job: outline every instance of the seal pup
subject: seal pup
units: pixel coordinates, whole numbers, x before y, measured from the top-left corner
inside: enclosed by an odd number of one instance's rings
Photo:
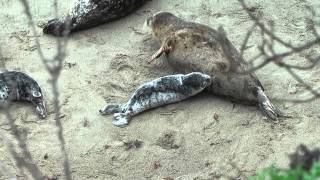
[[[70,33],[94,27],[104,23],[110,22],[118,19],[127,15],[142,6],[147,0],[75,0],[69,11],[67,15],[58,19],[53,19],[48,21],[46,25],[45,24],[42,31],[46,34],[51,34],[57,36],[61,36],[66,33],[71,32]],[[69,30],[65,29],[69,26]]]
[[[258,104],[263,112],[268,118],[275,119],[282,115],[279,109],[273,105],[265,93],[262,85],[255,74],[247,71],[247,64],[238,51],[227,38],[222,28],[217,31],[210,27],[202,24],[186,21],[168,12],[160,12],[147,19],[147,25],[151,27],[153,36],[161,45],[160,49],[156,52],[148,62],[151,62],[165,53],[169,64],[182,73],[187,73],[195,71],[201,72],[216,78],[206,90],[208,92],[217,95],[226,96],[235,100],[249,104]]]
[[[47,112],[41,89],[36,81],[26,74],[22,72],[14,71],[8,71],[0,73],[0,106],[3,107],[8,106],[10,101],[17,101],[21,100],[30,102],[35,106],[37,114],[43,119],[47,116]]]
[[[196,72],[193,72],[185,75],[181,74],[171,75],[165,76],[144,84],[139,87],[133,94],[127,103],[120,105],[106,105],[103,109],[99,110],[100,114],[103,115],[114,114],[115,119],[112,123],[117,126],[122,127],[126,126],[132,117],[146,110],[173,103],[181,101],[197,94],[205,89],[211,82],[211,77],[205,74],[200,73]]]

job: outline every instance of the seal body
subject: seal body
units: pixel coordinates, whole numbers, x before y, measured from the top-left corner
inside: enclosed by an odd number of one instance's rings
[[[280,111],[272,104],[265,94],[263,87],[257,77],[254,73],[247,73],[247,64],[240,54],[228,39],[222,29],[218,30],[213,29],[208,26],[202,24],[186,21],[168,12],[159,12],[147,20],[147,24],[151,27],[154,38],[162,45],[151,61],[159,57],[162,53],[166,54],[169,64],[178,71],[183,73],[187,73],[195,71],[207,74],[216,78],[206,90],[208,92],[217,95],[226,96],[235,100],[251,104],[259,104],[268,117],[274,119],[280,115]]]
[[[127,125],[130,119],[134,116],[146,110],[164,105],[181,101],[187,98],[195,95],[204,90],[211,82],[210,76],[196,72],[184,75],[182,74],[171,75],[165,76],[144,84],[139,87],[133,94],[129,101],[122,105],[107,105],[99,112],[103,115],[115,113],[115,121],[112,123],[117,126],[123,126]]]
[[[148,0],[75,0],[67,15],[58,19],[54,19],[49,21],[43,28],[43,32],[47,34],[51,34],[57,36],[61,36],[69,32],[73,32],[94,27],[107,22],[110,22],[125,16],[132,12],[144,4]],[[69,26],[69,30],[65,29]]]
[[[8,105],[10,101],[19,101],[19,100],[32,102],[31,103],[36,107],[36,112],[41,118],[45,118],[47,116],[47,112],[43,97],[43,95],[41,89],[36,81],[26,74],[22,72],[14,71],[8,71],[6,72],[0,73],[0,105],[2,106],[6,106]]]

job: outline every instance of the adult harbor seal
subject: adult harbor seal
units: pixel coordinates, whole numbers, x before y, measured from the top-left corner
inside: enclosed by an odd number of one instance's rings
[[[164,105],[181,101],[197,94],[205,89],[212,82],[210,76],[198,72],[194,72],[189,74],[184,75],[180,74],[172,75],[165,76],[144,84],[139,87],[133,94],[129,101],[122,105],[107,105],[98,112],[102,115],[114,114],[115,119],[112,123],[117,126],[122,127],[126,126],[131,118],[136,115],[146,110]]]
[[[153,56],[149,62],[151,62],[165,53],[167,57],[169,65],[173,66],[177,70],[182,73],[187,73],[195,71],[201,72],[216,78],[206,90],[210,93],[229,97],[235,100],[239,100],[242,102],[258,104],[266,116],[274,120],[281,115],[280,109],[274,106],[266,95],[263,87],[255,74],[247,72],[247,64],[240,54],[221,30],[217,31],[208,26],[192,22],[188,22],[168,12],[160,12],[147,19],[148,26],[151,27],[154,38],[161,44],[160,48]]]
[[[6,106],[8,105],[10,101],[15,101],[22,100],[31,102],[36,108],[36,112],[41,118],[45,118],[47,116],[47,112],[46,108],[41,89],[37,83],[36,81],[26,74],[22,72],[14,71],[8,71],[0,73],[0,106]]]
[[[132,12],[144,4],[148,0],[75,0],[75,1],[70,9],[69,13],[65,16],[58,19],[53,19],[47,22],[42,31],[47,34],[51,34],[57,36],[61,36],[65,33],[71,32],[75,32],[81,30],[90,28],[108,22],[110,22],[125,16]],[[66,27],[69,27],[69,30],[66,30]]]

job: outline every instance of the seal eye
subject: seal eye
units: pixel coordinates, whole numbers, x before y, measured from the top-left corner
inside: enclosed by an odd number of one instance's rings
[[[32,94],[33,97],[41,97],[41,93],[37,91],[33,91]]]

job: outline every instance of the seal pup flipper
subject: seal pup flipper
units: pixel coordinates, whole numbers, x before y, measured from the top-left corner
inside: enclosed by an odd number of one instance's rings
[[[116,113],[119,113],[121,110],[119,105],[106,105],[105,107],[99,110],[99,113],[102,115],[108,115]]]
[[[113,125],[120,127],[124,127],[128,125],[129,121],[130,121],[132,116],[130,115],[128,114],[130,113],[115,113],[114,116],[114,120],[112,122]]]
[[[270,100],[266,95],[263,90],[259,87],[257,93],[258,103],[259,101],[259,106],[264,114],[269,118],[273,120],[275,120],[279,117],[283,116],[283,114],[276,106],[272,104]]]

